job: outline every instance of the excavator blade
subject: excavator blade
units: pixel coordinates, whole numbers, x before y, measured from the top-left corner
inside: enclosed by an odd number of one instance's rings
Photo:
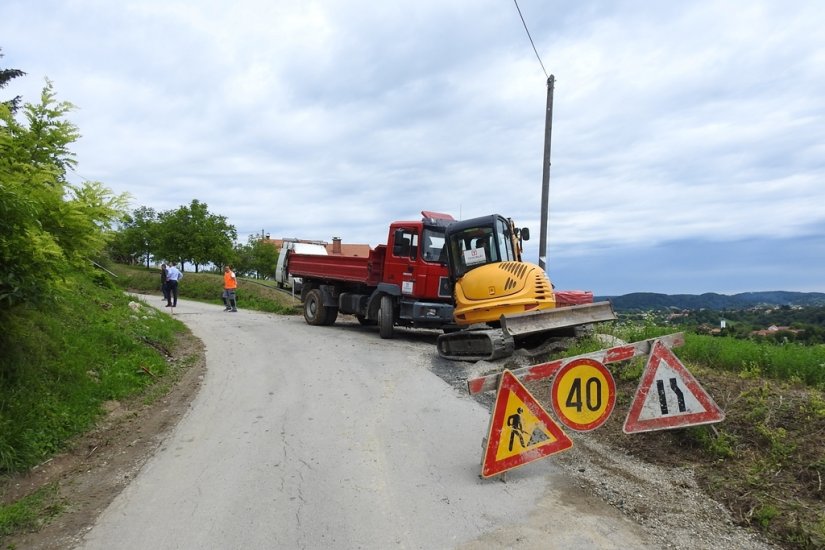
[[[617,317],[609,301],[583,304],[559,308],[550,309],[518,315],[507,316],[503,315],[500,320],[502,329],[505,333],[515,339],[537,333],[575,327],[600,322],[615,320]]]
[[[601,302],[585,304],[501,317],[501,329],[466,329],[440,335],[437,341],[439,355],[449,360],[466,361],[493,360],[513,354],[517,341],[542,332],[552,333],[565,329],[573,329],[599,322],[614,320],[617,318],[610,302]]]

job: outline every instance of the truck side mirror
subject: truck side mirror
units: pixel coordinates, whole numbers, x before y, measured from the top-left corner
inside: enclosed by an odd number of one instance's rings
[[[522,239],[526,241],[529,240],[530,236],[529,228],[525,228],[520,229],[520,235]]]

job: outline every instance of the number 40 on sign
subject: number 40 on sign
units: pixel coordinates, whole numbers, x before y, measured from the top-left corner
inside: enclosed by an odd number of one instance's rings
[[[615,405],[616,395],[615,382],[610,372],[602,363],[590,358],[582,358],[569,362],[561,368],[555,377],[551,392],[551,399],[554,412],[563,424],[576,431],[590,431],[602,425],[610,416]]]

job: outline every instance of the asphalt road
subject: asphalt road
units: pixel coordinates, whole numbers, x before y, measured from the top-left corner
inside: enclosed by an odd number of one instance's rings
[[[553,464],[551,457],[509,472],[506,481],[479,479],[481,442],[488,428],[490,410],[434,373],[446,370],[435,355],[433,333],[402,330],[394,340],[381,340],[375,330],[344,319],[332,327],[308,327],[301,318],[247,312],[225,313],[221,307],[181,300],[175,313],[207,346],[207,376],[190,410],[139,474],[102,514],[79,546],[86,549],[261,548],[425,548],[640,548],[648,546],[640,529],[607,505],[585,494]],[[151,306],[159,304],[157,297],[146,297]]]

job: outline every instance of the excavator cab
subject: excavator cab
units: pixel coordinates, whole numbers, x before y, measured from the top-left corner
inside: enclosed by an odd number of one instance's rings
[[[512,220],[498,214],[452,223],[445,234],[448,250],[448,266],[456,304],[455,317],[458,325],[468,325],[477,323],[496,324],[502,315],[552,308],[555,304],[550,282],[543,270],[532,264],[522,262],[522,241],[529,236],[528,229],[517,229]]]
[[[522,241],[529,240],[529,228],[516,228],[512,220],[498,215],[492,215],[451,224],[446,236],[448,247],[448,256],[450,273],[454,282],[476,267],[494,263],[512,261],[521,262],[522,248]]]

